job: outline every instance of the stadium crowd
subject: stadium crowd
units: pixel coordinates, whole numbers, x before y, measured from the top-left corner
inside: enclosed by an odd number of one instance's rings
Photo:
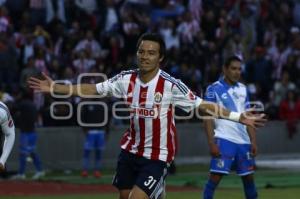
[[[296,120],[300,118],[300,102],[297,96],[300,82],[300,0],[294,0],[184,0],[0,0],[0,99],[13,106],[22,98],[22,94],[31,92],[26,83],[28,76],[38,76],[43,72],[49,75],[54,79],[64,79],[73,83],[77,82],[78,76],[83,73],[103,73],[110,77],[122,70],[128,70],[136,67],[135,53],[137,40],[141,34],[148,31],[161,33],[166,43],[168,58],[162,69],[186,83],[200,97],[206,86],[218,79],[222,70],[223,59],[233,54],[240,54],[243,58],[243,80],[248,87],[251,100],[260,100],[265,106],[266,111],[271,119],[287,119],[293,127]],[[75,125],[74,118],[66,121],[58,121],[51,119],[49,111],[51,102],[60,100],[37,93],[32,93],[35,104],[40,111],[39,126],[64,125]],[[56,115],[65,115],[69,111],[63,106],[56,106]],[[70,102],[76,106],[81,99],[73,98]]]

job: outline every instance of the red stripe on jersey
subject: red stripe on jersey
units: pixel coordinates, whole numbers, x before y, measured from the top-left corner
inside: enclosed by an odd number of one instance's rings
[[[130,106],[132,102],[133,94],[133,92],[137,76],[137,73],[133,73],[130,78],[130,80],[127,91],[127,100],[128,106]],[[135,142],[136,132],[134,128],[134,121],[133,116],[130,121],[130,135],[131,139],[129,143],[126,148],[127,151],[130,151],[132,147],[132,146]],[[129,135],[127,132],[123,137],[122,140],[124,141],[120,144],[122,145],[122,143],[125,144],[125,143],[128,139]]]
[[[172,117],[173,112],[173,108],[171,104],[169,107],[169,109],[167,115],[167,147],[168,151],[167,162],[171,162],[174,158],[175,152],[175,148],[174,138],[173,133],[176,133],[173,131],[175,127],[172,120],[173,116]]]
[[[130,135],[130,129],[127,129],[127,130],[122,137],[120,143],[121,146],[125,144],[127,142],[128,138]]]
[[[137,148],[138,150],[137,155],[142,156],[144,152],[145,140],[145,118],[143,118],[139,117],[139,121],[140,135],[140,140],[139,144]],[[140,86],[139,101],[139,107],[145,107],[145,103],[147,98],[147,95],[148,87],[144,87]]]
[[[155,117],[153,120],[153,127],[152,144],[152,148],[151,159],[157,160],[159,159],[160,147],[161,128],[160,123],[160,115],[158,115],[156,119]],[[156,99],[158,104],[156,104],[155,103],[154,108],[157,108],[159,114],[160,112],[160,108],[163,95],[165,79],[160,76],[157,83],[154,96],[154,104]],[[156,98],[157,96],[157,100]]]
[[[127,101],[129,104],[129,106],[132,102],[133,95],[133,91],[135,84],[137,76],[137,73],[133,73],[130,78],[130,80],[127,91]]]

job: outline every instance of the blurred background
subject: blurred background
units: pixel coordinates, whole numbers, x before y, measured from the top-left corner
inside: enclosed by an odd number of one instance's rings
[[[259,130],[258,140],[260,164],[291,168],[300,168],[299,162],[292,162],[300,159],[300,138],[298,121],[300,117],[300,101],[298,97],[300,80],[300,0],[126,0],[0,0],[0,99],[9,106],[18,128],[26,123],[25,118],[30,117],[30,111],[20,114],[20,103],[26,99],[30,99],[37,111],[37,118],[34,122],[39,137],[37,150],[41,157],[45,170],[57,169],[64,170],[80,169],[84,136],[82,128],[78,127],[77,116],[77,106],[82,100],[76,97],[65,99],[53,98],[49,95],[35,93],[27,87],[26,80],[31,76],[39,77],[42,71],[52,78],[76,83],[79,75],[83,73],[105,73],[109,78],[123,70],[136,68],[135,54],[137,40],[143,32],[156,32],[162,35],[166,43],[167,51],[167,62],[161,68],[175,77],[179,78],[201,97],[207,86],[219,78],[224,60],[232,54],[238,54],[243,57],[242,80],[247,86],[251,100],[262,102],[270,120],[266,127]],[[193,115],[191,120],[178,120],[179,147],[177,164],[207,162],[209,157],[206,140],[201,123]],[[118,141],[128,122],[121,119],[112,118],[111,127],[103,157],[103,167],[114,168],[119,150]],[[16,170],[18,166],[18,153],[19,133],[17,133],[16,145],[8,162],[9,169]],[[66,101],[73,107],[73,115],[68,105],[57,105],[53,108],[56,116],[71,116],[63,120],[54,120],[50,114],[51,103]],[[84,81],[97,82],[97,78],[89,78]],[[119,99],[111,99],[111,104]],[[283,163],[277,161],[283,158]]]

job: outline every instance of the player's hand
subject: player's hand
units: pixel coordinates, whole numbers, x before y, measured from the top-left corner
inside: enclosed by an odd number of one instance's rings
[[[259,127],[263,127],[267,121],[266,116],[265,114],[257,114],[253,113],[251,110],[246,112],[242,114],[241,113],[240,119],[239,121],[243,124],[244,124],[253,128],[256,129]]]
[[[48,76],[43,73],[42,73],[44,80],[39,79],[34,77],[30,77],[28,81],[28,83],[29,87],[35,90],[35,91],[48,93],[52,92],[52,90],[54,85],[54,81]]]
[[[257,154],[258,149],[256,144],[252,143],[251,146],[251,153],[252,157],[255,157]]]
[[[221,153],[220,155],[219,147],[215,144],[214,143],[209,145],[210,153],[212,157],[220,157]]]
[[[5,171],[5,164],[4,166],[1,162],[0,164],[0,173]]]

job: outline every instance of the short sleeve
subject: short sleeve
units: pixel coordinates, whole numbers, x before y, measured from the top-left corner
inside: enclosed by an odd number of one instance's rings
[[[195,95],[193,93],[186,85],[181,82],[182,81],[177,80],[172,89],[172,103],[177,107],[185,111],[185,112],[189,112],[197,107],[201,104],[202,100],[202,99]]]
[[[207,87],[204,97],[204,100],[211,102],[217,103],[215,102],[217,102],[216,94],[213,86],[211,85]]]
[[[124,92],[123,85],[126,83],[123,75],[121,73],[103,82],[99,83],[96,84],[96,87],[98,94],[106,96],[113,96],[117,98],[121,98],[124,96]]]

